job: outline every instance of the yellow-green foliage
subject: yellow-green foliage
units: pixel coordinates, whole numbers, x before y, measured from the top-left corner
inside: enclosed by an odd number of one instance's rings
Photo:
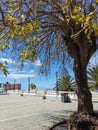
[[[10,48],[10,44],[7,42],[3,44],[0,44],[0,50],[2,51],[7,48],[9,49]]]
[[[4,12],[2,18],[3,16],[5,17],[3,21],[4,21],[7,23],[3,26],[6,26],[5,29],[4,33],[0,33],[3,35],[0,35],[0,41],[3,37],[3,39],[13,39],[18,41],[19,44],[19,41],[23,41],[25,46],[26,46],[26,49],[23,48],[22,52],[21,50],[21,55],[23,60],[28,59],[33,60],[35,55],[37,55],[36,48],[36,47],[41,41],[40,37],[35,37],[40,29],[44,29],[42,27],[42,21],[38,19],[43,18],[39,15],[42,15],[42,13],[37,13],[38,9],[33,7],[33,6],[34,5],[27,2],[27,3],[24,1],[24,3],[18,1],[16,0],[9,0],[9,1]],[[91,34],[94,33],[96,37],[97,35],[98,37],[98,0],[95,1],[92,6],[93,8],[94,9],[88,12],[90,13],[85,13],[84,11],[84,7],[80,3],[75,1],[76,0],[65,0],[65,3],[64,1],[60,3],[59,3],[61,8],[60,9],[62,13],[60,14],[63,16],[64,20],[63,20],[65,24],[65,28],[70,26],[71,25],[72,35],[73,36],[77,33],[82,30],[89,40],[91,39]],[[8,48],[10,48],[8,41],[5,44],[0,46],[0,49],[3,50],[7,47]],[[36,2],[34,3],[36,6],[39,2],[39,6],[42,6],[45,1],[41,0],[37,0],[37,4]],[[78,25],[82,26],[81,27],[81,30],[76,31],[76,29],[74,32],[74,26],[79,27]],[[48,28],[48,21],[45,23],[47,26],[46,28]],[[59,15],[54,15],[58,18]],[[58,26],[59,23],[58,22],[56,26]],[[79,1],[82,3],[83,4],[83,1]],[[70,23],[73,22],[72,25]],[[53,25],[55,24],[54,22]],[[72,38],[71,35],[70,37]],[[30,49],[33,48],[32,50]],[[33,1],[31,2],[33,3]],[[23,4],[25,3],[27,4]],[[50,5],[52,5],[51,3]],[[34,19],[33,17],[34,15]]]
[[[7,77],[8,71],[7,70],[7,66],[6,66],[1,63],[0,64],[0,69]]]
[[[36,52],[36,48],[32,49],[33,48],[29,48],[27,49],[23,49],[20,54],[22,58],[22,60],[28,60],[26,59],[33,61],[34,61],[34,59],[37,53]]]
[[[62,4],[62,10],[65,15],[66,23],[67,24],[70,26],[69,22],[70,24],[70,20],[71,21],[73,20],[77,26],[78,25],[81,24],[82,28],[84,28],[84,32],[87,36],[88,40],[89,40],[92,33],[93,32],[97,37],[98,35],[98,6],[97,8],[98,4],[98,0],[96,0],[95,4],[93,6],[93,10],[89,13],[88,14],[86,13],[85,15],[84,10],[82,10],[80,6],[76,4],[74,4],[72,0],[65,0],[65,3]]]
[[[14,17],[10,17],[10,21],[12,24],[12,26],[10,30],[9,37],[13,39],[16,37],[19,39],[17,40],[21,40],[29,34],[30,35],[37,31],[40,27],[40,23],[35,21],[31,21],[25,24],[19,25],[18,21],[19,19],[13,16]],[[8,19],[9,21],[9,16]]]

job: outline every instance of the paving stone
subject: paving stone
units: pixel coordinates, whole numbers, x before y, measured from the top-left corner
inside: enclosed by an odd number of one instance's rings
[[[0,130],[47,130],[47,128],[60,121],[64,119],[64,118],[68,118],[71,113],[76,110],[77,106],[77,102],[75,101],[74,101],[71,103],[62,103],[60,99],[61,98],[54,97],[56,98],[48,98],[45,100],[42,99],[42,97],[32,96],[25,96],[21,97],[20,95],[0,95]],[[94,103],[94,107],[97,111],[98,109],[98,102],[96,103]]]

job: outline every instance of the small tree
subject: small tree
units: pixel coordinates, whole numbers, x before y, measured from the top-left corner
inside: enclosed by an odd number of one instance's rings
[[[32,89],[36,89],[36,85],[34,83],[30,83],[30,88]]]
[[[58,91],[74,91],[75,83],[75,81],[74,80],[69,77],[71,76],[69,76],[65,77],[59,78],[57,82],[58,82],[58,87]],[[55,87],[54,89],[56,90],[57,88]]]

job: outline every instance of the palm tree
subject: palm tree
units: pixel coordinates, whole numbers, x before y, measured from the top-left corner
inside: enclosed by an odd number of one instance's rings
[[[88,74],[88,80],[89,88],[94,89],[98,89],[98,66],[96,66],[92,68],[89,68],[87,72]]]
[[[59,79],[58,79],[57,83],[58,81],[58,91],[74,91],[75,87],[75,83],[74,79],[70,78],[70,76],[66,76],[68,77],[63,77]],[[56,86],[54,89],[56,90]]]
[[[31,89],[36,89],[36,85],[33,83],[32,83],[29,85]]]

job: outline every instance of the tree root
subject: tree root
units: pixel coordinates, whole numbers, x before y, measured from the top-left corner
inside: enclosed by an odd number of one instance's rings
[[[93,116],[88,114],[89,113],[84,112],[78,113],[79,112],[74,112],[69,118],[68,120],[64,120],[58,123],[53,125],[53,126],[48,129],[49,130],[98,130],[98,113],[97,113],[94,115]]]
[[[72,114],[69,119],[67,123],[68,130],[95,130],[95,126],[96,118],[93,116],[91,116],[86,113],[78,113],[76,112]]]

